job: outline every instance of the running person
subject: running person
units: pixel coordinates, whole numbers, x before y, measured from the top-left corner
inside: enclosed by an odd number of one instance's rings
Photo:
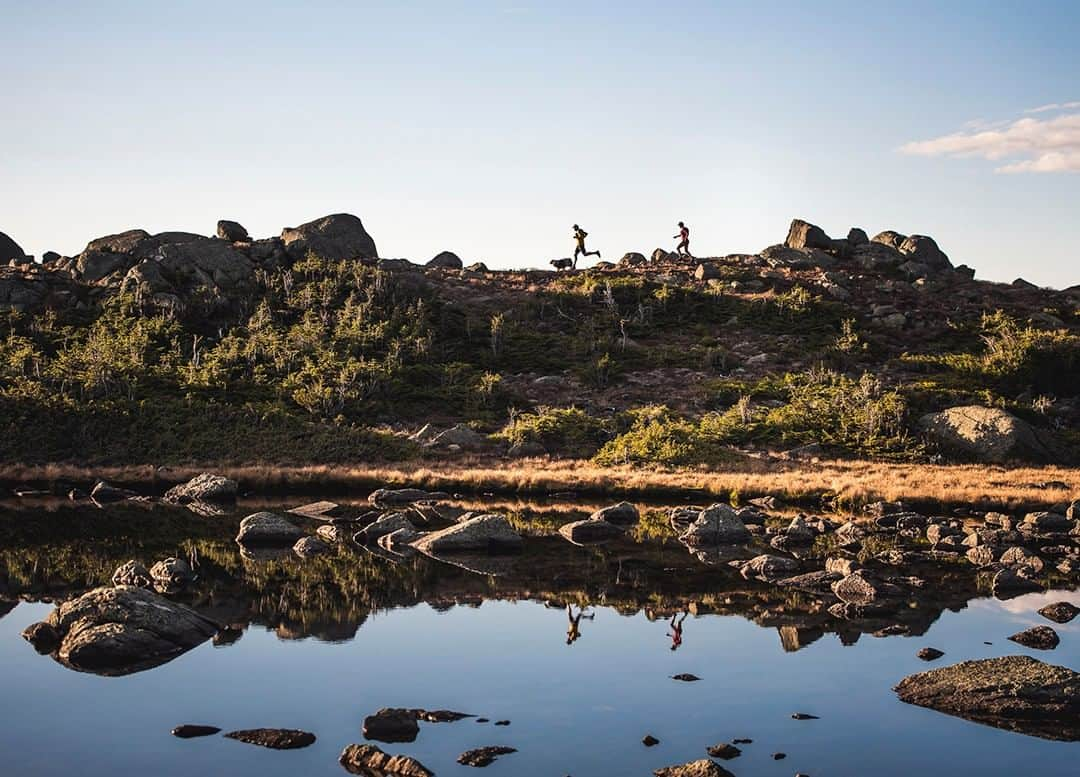
[[[689,249],[689,229],[682,221],[678,222],[679,233],[672,238],[681,240],[677,246],[677,253],[682,257],[685,250],[685,256],[689,258],[693,258]]]
[[[599,251],[594,251],[590,252],[586,250],[585,243],[585,239],[588,233],[583,230],[577,224],[573,224],[573,236],[576,242],[573,258],[574,264],[574,269],[576,269],[576,263],[579,255],[587,256],[595,256],[599,259],[601,255]]]

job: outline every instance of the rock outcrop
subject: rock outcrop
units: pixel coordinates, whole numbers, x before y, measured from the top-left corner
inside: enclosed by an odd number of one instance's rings
[[[23,249],[10,237],[6,234],[0,231],[0,266],[7,265],[13,262],[19,264],[23,264],[30,261]]]

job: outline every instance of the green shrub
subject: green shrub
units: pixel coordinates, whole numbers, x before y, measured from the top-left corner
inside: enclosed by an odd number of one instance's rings
[[[512,444],[540,444],[546,451],[578,458],[586,458],[594,455],[606,441],[612,437],[613,422],[589,415],[578,408],[540,408],[536,413],[524,413],[517,415],[497,435]]]

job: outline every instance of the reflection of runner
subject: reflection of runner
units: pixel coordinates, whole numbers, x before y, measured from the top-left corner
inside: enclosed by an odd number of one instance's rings
[[[685,610],[681,617],[677,619],[677,614],[673,614],[671,620],[670,627],[673,631],[667,635],[672,639],[671,651],[676,651],[682,643],[683,624],[688,614]]]
[[[568,619],[567,638],[567,645],[571,645],[581,637],[579,626],[581,618],[585,617],[591,620],[594,618],[594,614],[584,615],[584,608],[580,608],[576,617],[573,614],[572,606],[568,603],[566,609]]]

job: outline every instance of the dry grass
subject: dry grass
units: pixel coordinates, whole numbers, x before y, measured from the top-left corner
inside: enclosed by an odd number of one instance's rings
[[[389,466],[201,466],[165,468],[146,466],[91,469],[59,464],[36,466],[10,465],[0,468],[0,483],[12,485],[62,481],[89,482],[99,478],[118,483],[163,489],[208,469],[236,478],[245,489],[261,493],[360,493],[378,486],[411,486],[440,490],[537,496],[569,491],[585,496],[657,498],[680,497],[729,499],[735,493],[742,500],[767,494],[795,504],[831,501],[841,507],[854,507],[880,499],[1013,510],[1080,497],[1080,469],[1059,467],[1008,467],[980,465],[922,465],[840,461],[811,463],[750,459],[723,470],[669,470],[622,467],[602,468],[583,461],[541,459],[491,462],[476,459]]]

